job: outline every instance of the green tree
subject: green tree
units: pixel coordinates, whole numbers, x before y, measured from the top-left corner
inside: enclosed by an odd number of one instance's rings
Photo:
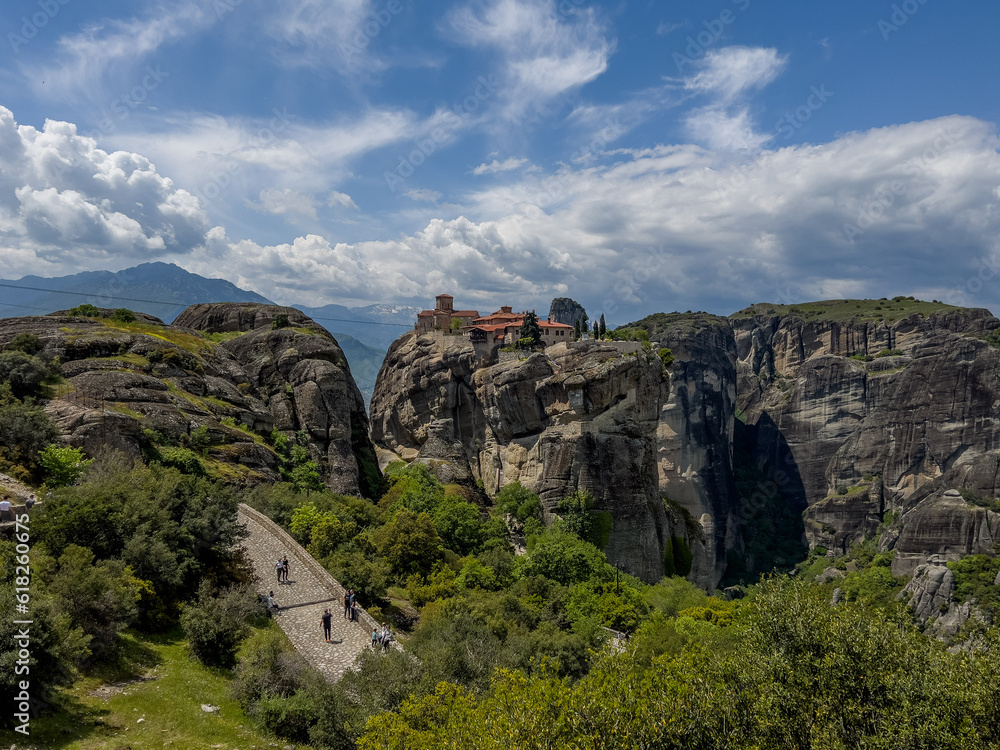
[[[542,332],[536,314],[532,311],[526,312],[521,326],[519,330],[518,339],[516,346],[522,349],[532,349],[541,345],[542,341]]]
[[[371,540],[378,553],[389,565],[392,571],[401,579],[414,573],[428,574],[433,563],[441,558],[441,540],[430,516],[424,512],[418,514],[404,508],[399,510],[387,524],[371,532]]]
[[[36,469],[38,454],[57,437],[57,431],[45,412],[41,407],[28,403],[23,403],[8,397],[7,401],[0,397],[0,461],[10,466],[20,466],[30,473]]]
[[[93,462],[93,459],[85,459],[82,450],[66,446],[61,447],[55,444],[49,444],[39,454],[38,461],[43,470],[46,483],[49,487],[57,487],[72,484],[80,477]]]
[[[604,313],[602,313],[599,320],[599,334],[600,338],[605,338],[607,330]]]
[[[48,365],[36,357],[21,351],[0,351],[0,382],[5,382],[9,384],[10,390],[14,397],[21,399],[39,394],[45,381],[53,375]]]
[[[480,517],[480,509],[456,495],[446,495],[439,505],[432,512],[431,517],[444,545],[462,556],[479,552],[485,539],[485,527]]]

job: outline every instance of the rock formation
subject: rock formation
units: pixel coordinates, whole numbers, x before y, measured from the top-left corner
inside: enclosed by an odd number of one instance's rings
[[[558,501],[577,490],[587,489],[596,500],[596,511],[610,513],[613,527],[605,550],[611,560],[647,580],[658,580],[675,546],[691,549],[691,578],[712,589],[723,573],[733,510],[731,451],[735,383],[734,352],[725,319],[717,319],[699,330],[682,326],[664,332],[664,344],[673,349],[675,359],[668,373],[655,347],[646,352],[638,342],[578,342],[553,346],[529,356],[512,352],[501,362],[483,362],[470,343],[459,337],[406,334],[393,344],[380,373],[372,401],[372,439],[407,460],[426,461],[444,481],[478,482],[491,497],[505,484],[518,481],[539,495],[550,518]]]
[[[571,325],[575,325],[578,321],[587,319],[585,308],[581,304],[570,298],[561,297],[552,300],[548,316],[548,320],[555,322]]]
[[[739,369],[739,405],[748,424],[768,423],[787,445],[797,474],[801,477],[801,502],[806,508],[805,531],[810,543],[844,552],[853,543],[875,535],[884,519],[895,521],[881,539],[882,549],[895,549],[894,574],[910,575],[933,554],[952,560],[964,554],[995,551],[989,510],[968,506],[956,488],[966,488],[991,498],[997,495],[997,455],[1000,425],[994,417],[995,404],[1000,403],[1000,352],[984,339],[1000,322],[985,310],[941,307],[938,312],[902,314],[888,321],[836,320],[821,314],[813,318],[797,314],[738,316],[733,322]]]
[[[20,333],[34,333],[44,342],[43,356],[60,358],[64,380],[45,407],[69,443],[94,454],[109,447],[136,456],[162,445],[189,443],[192,432],[204,427],[203,459],[212,474],[233,481],[257,482],[278,480],[281,458],[267,442],[274,428],[290,436],[304,434],[311,457],[315,459],[328,486],[341,493],[370,493],[379,476],[363,404],[342,352],[332,336],[297,310],[251,303],[197,304],[181,313],[174,325],[167,326],[154,317],[139,314],[133,323],[116,322],[110,317],[83,317],[60,314],[0,320],[0,346]],[[287,315],[288,327],[271,328],[277,314]]]
[[[489,495],[515,478],[540,494],[550,515],[558,499],[578,488],[588,488],[615,520],[608,556],[647,579],[655,578],[667,538],[678,533],[693,550],[691,578],[708,587],[717,584],[727,567],[727,554],[753,572],[799,560],[786,552],[820,545],[841,554],[858,542],[878,536],[881,550],[895,550],[893,573],[908,576],[935,554],[945,561],[975,553],[996,553],[1000,486],[1000,351],[993,345],[1000,322],[988,312],[898,298],[880,301],[841,300],[793,308],[761,304],[725,319],[703,314],[657,314],[627,326],[645,328],[655,343],[646,353],[636,344],[592,342],[550,348],[543,354],[496,363],[458,337],[405,336],[392,347],[383,366],[372,403],[373,439],[405,459],[428,461],[447,481],[480,482]],[[653,353],[669,348],[674,359],[668,373],[657,373]],[[782,557],[763,536],[790,536]],[[679,531],[689,514],[698,533]]]

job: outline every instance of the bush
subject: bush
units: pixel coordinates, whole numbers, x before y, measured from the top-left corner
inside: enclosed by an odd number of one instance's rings
[[[134,312],[126,308],[118,308],[113,311],[111,318],[114,323],[125,324],[135,322],[137,318]]]
[[[54,373],[44,362],[36,357],[21,351],[2,351],[0,355],[0,382],[8,382],[12,396],[22,399],[26,397],[38,395],[44,382],[52,377]]]
[[[664,369],[670,368],[674,361],[674,356],[669,348],[664,347],[659,349],[658,354],[661,360]]]
[[[183,473],[195,476],[202,476],[206,474],[204,467],[198,455],[190,449],[178,447],[164,447],[159,449],[158,461],[165,466],[176,468]]]
[[[19,333],[3,348],[9,351],[19,351],[29,355],[36,355],[44,346],[40,339],[37,335],[28,333]]]
[[[203,581],[200,587],[197,601],[185,607],[181,617],[181,624],[188,638],[191,651],[204,665],[228,668],[236,664],[236,651],[249,632],[248,619],[263,616],[263,605],[246,589],[233,589],[217,597],[212,597],[210,584]]]
[[[69,310],[69,315],[79,317],[101,317],[102,313],[100,309],[91,304],[83,304],[78,306],[74,307]]]
[[[0,399],[0,459],[11,464],[23,466],[30,471],[37,467],[37,455],[57,437],[57,430],[42,408],[33,405],[16,401],[5,403]]]
[[[287,328],[291,326],[287,313],[277,313],[272,322],[272,330],[275,330],[283,328]]]

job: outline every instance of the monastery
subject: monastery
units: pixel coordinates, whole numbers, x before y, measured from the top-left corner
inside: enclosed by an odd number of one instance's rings
[[[415,328],[417,334],[438,330],[449,331],[453,330],[453,321],[459,321],[458,332],[474,343],[496,343],[500,345],[513,345],[517,340],[526,312],[514,312],[511,306],[504,306],[489,315],[480,317],[477,310],[454,310],[454,299],[451,295],[441,294],[436,297],[436,307],[432,310],[425,310],[418,313]],[[539,319],[538,323],[542,333],[542,342],[546,347],[561,342],[572,341],[574,336],[574,326]]]

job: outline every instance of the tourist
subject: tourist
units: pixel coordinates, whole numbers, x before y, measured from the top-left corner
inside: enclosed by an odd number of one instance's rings
[[[394,639],[391,626],[383,623],[382,642],[382,647],[383,653],[388,651],[391,641]]]
[[[326,644],[331,642],[331,625],[332,615],[329,609],[327,607],[321,617],[325,640]]]
[[[5,515],[12,509],[12,504],[8,496],[4,495],[2,500],[0,500],[0,513]]]
[[[349,603],[350,617],[351,621],[355,621],[355,593],[353,589],[350,589],[349,592],[350,599]]]
[[[288,559],[286,554],[282,559],[283,579],[285,583],[288,583],[289,569],[289,564]]]
[[[344,619],[348,619],[350,617],[351,603],[351,597],[349,591],[345,590],[344,597]]]
[[[36,498],[33,492],[28,497],[25,501],[25,509],[30,510],[36,502]]]
[[[273,589],[268,594],[266,600],[268,611],[276,615],[280,608],[275,599],[274,598]]]
[[[372,630],[371,639],[371,643],[373,651],[377,651],[379,645],[381,640],[379,629],[376,625]]]
[[[283,570],[283,565],[280,558],[276,560],[275,566],[277,581],[279,584],[282,582]]]

